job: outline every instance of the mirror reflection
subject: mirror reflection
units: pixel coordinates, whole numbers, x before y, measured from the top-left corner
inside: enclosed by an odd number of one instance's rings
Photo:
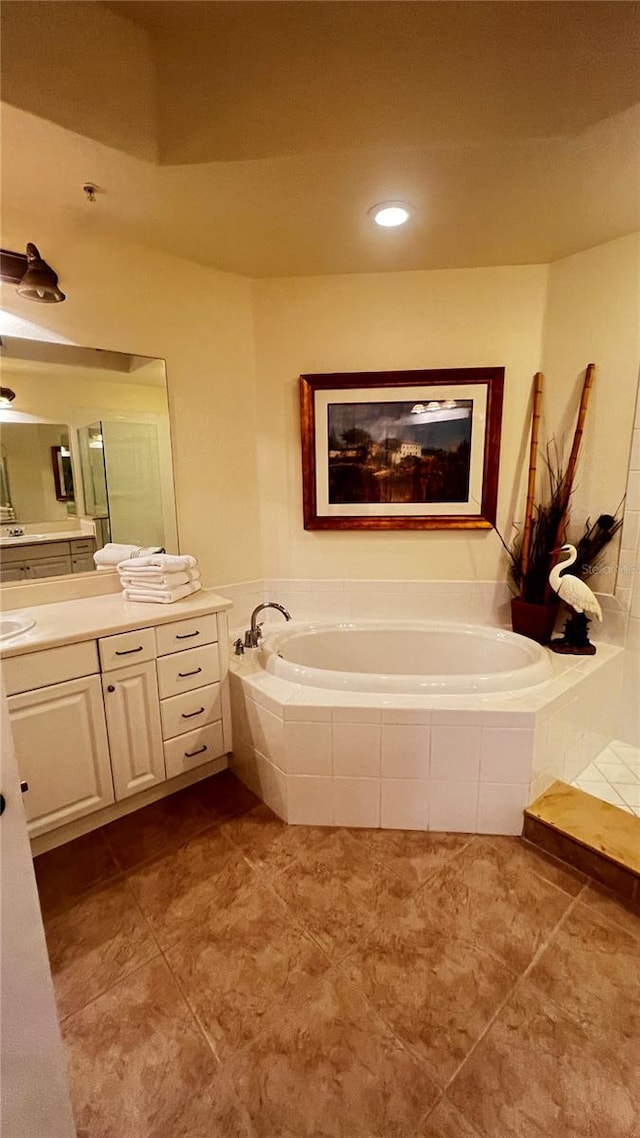
[[[178,551],[165,368],[163,360],[3,336],[1,344],[2,385],[16,395],[0,409],[0,580],[19,581],[95,570],[94,553],[109,543]]]

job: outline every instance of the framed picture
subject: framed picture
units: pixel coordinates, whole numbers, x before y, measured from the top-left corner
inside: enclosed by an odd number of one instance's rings
[[[300,379],[304,525],[306,529],[490,529],[496,520],[504,367],[301,375]]]
[[[70,454],[68,448],[59,445],[51,447],[51,456],[56,498],[60,502],[74,501],[73,475]]]

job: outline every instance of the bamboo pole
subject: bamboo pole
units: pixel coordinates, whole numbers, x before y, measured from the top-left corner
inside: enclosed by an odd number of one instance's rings
[[[553,545],[554,549],[563,543],[566,527],[570,501],[578,458],[584,430],[584,426],[595,370],[595,364],[591,363],[587,365],[582,391],[578,416],[572,447],[564,479],[563,504],[562,514],[558,524]],[[551,589],[547,582],[546,595],[547,599],[551,596]]]
[[[537,467],[539,427],[540,423],[543,381],[543,375],[540,371],[534,375],[534,385],[529,464],[526,502],[522,544],[520,596],[524,600],[526,580],[529,564],[529,560]]]

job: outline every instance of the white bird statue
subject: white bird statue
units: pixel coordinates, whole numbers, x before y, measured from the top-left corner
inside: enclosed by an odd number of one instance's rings
[[[562,553],[569,553],[569,558],[556,564],[549,575],[549,585],[576,613],[596,616],[598,620],[602,620],[602,613],[600,605],[592,590],[581,580],[574,575],[561,572],[577,561],[577,552],[575,547],[570,544],[565,544],[553,552]]]

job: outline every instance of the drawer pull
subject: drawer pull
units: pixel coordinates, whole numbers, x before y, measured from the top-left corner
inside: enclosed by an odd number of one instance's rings
[[[116,650],[115,653],[116,656],[122,656],[130,654],[134,654],[139,652],[143,650],[143,645],[133,649],[127,650]]]
[[[185,752],[184,757],[188,758],[196,756],[207,751],[207,745],[203,745],[203,746],[199,748],[193,752]]]
[[[182,713],[182,718],[190,718],[196,716],[203,713],[206,708],[202,707],[200,709],[191,713]]]
[[[199,629],[195,631],[190,633],[184,634],[176,634],[174,639],[178,640],[196,637],[200,635]]]
[[[202,672],[202,667],[199,667],[194,670],[184,673],[178,673],[179,678],[184,678],[192,676],[198,674]]]

